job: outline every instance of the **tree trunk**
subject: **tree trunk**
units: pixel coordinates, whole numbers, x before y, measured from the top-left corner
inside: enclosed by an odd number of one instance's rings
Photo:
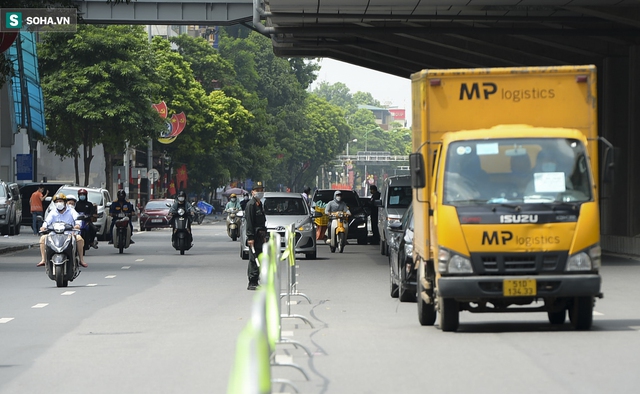
[[[115,190],[112,190],[113,180],[113,168],[114,158],[112,154],[105,149],[104,153],[105,159],[105,169],[106,189],[110,191],[111,196],[115,196]]]
[[[83,156],[84,178],[84,187],[88,186],[89,182],[90,168],[93,157],[93,135],[91,130],[89,126],[85,124],[83,135]]]
[[[79,185],[79,171],[78,154],[76,150],[73,157],[75,174],[75,185]]]

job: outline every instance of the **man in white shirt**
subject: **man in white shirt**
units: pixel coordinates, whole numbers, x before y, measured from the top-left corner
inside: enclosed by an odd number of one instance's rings
[[[81,221],[77,220],[78,214],[74,209],[67,206],[67,199],[65,195],[61,193],[59,193],[53,196],[52,203],[54,204],[55,208],[50,211],[44,221],[40,230],[43,231],[56,222],[64,222],[74,226],[74,228],[79,230],[81,225]],[[85,267],[89,266],[84,262],[84,239],[78,234],[76,234],[77,247],[81,266]],[[41,261],[36,265],[39,267],[45,265],[46,253],[45,242],[46,244],[46,235],[42,235],[40,241]]]

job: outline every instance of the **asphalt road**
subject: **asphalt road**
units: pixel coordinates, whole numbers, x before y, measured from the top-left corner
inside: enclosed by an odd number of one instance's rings
[[[302,349],[284,345],[278,346],[278,360],[295,362],[311,378],[307,382],[299,370],[289,367],[272,367],[273,378],[290,379],[301,393],[543,393],[637,393],[640,377],[636,370],[640,360],[640,288],[634,284],[640,261],[607,256],[602,272],[604,298],[596,303],[593,329],[586,332],[574,332],[568,323],[559,327],[550,326],[545,313],[523,314],[461,314],[458,333],[442,333],[437,326],[423,328],[418,324],[415,303],[403,303],[389,297],[388,262],[376,246],[347,245],[344,254],[331,254],[326,246],[321,244],[316,261],[298,260],[298,290],[311,298],[294,297],[299,303],[291,306],[291,313],[308,318],[313,327],[299,318],[283,319],[282,335],[297,340],[314,353],[311,359]],[[254,292],[246,291],[246,261],[239,258],[239,245],[227,237],[222,223],[194,227],[194,247],[183,257],[170,246],[168,229],[135,234],[136,243],[122,255],[104,243],[86,257],[89,265],[67,289],[56,288],[41,269],[34,267],[39,258],[36,248],[0,256],[0,393],[226,393],[237,337],[249,319]],[[273,392],[293,392],[292,387],[275,384]]]

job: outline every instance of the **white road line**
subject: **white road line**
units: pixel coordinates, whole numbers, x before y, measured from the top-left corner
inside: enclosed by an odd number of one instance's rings
[[[275,354],[275,359],[276,363],[287,363],[287,364],[291,363],[293,358],[291,355],[283,354],[277,354],[276,356]]]
[[[87,284],[86,287],[93,287],[99,285],[95,283],[90,283],[92,284]]]
[[[130,266],[124,266],[120,269],[125,270],[127,270],[131,268]]]
[[[116,277],[116,275],[109,275],[105,277],[107,279],[111,279]]]
[[[47,303],[39,303],[31,307],[32,308],[34,309],[39,308],[43,308],[47,306],[48,305],[50,304]]]
[[[140,262],[144,261],[144,259],[136,259],[135,262]]]
[[[75,291],[67,291],[65,292],[64,292],[60,295],[64,296],[71,295],[75,293]]]
[[[292,331],[281,331],[281,336],[284,337],[292,337],[294,336],[294,332]]]
[[[8,322],[14,319],[15,318],[0,318],[0,324],[3,324]]]
[[[593,311],[593,316],[604,316],[604,314],[596,311]]]

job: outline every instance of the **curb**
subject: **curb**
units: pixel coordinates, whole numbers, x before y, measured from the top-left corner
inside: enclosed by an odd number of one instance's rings
[[[29,244],[21,245],[11,246],[4,248],[0,248],[0,255],[9,253],[22,250],[29,249],[35,247],[39,247],[39,243],[35,244]]]

